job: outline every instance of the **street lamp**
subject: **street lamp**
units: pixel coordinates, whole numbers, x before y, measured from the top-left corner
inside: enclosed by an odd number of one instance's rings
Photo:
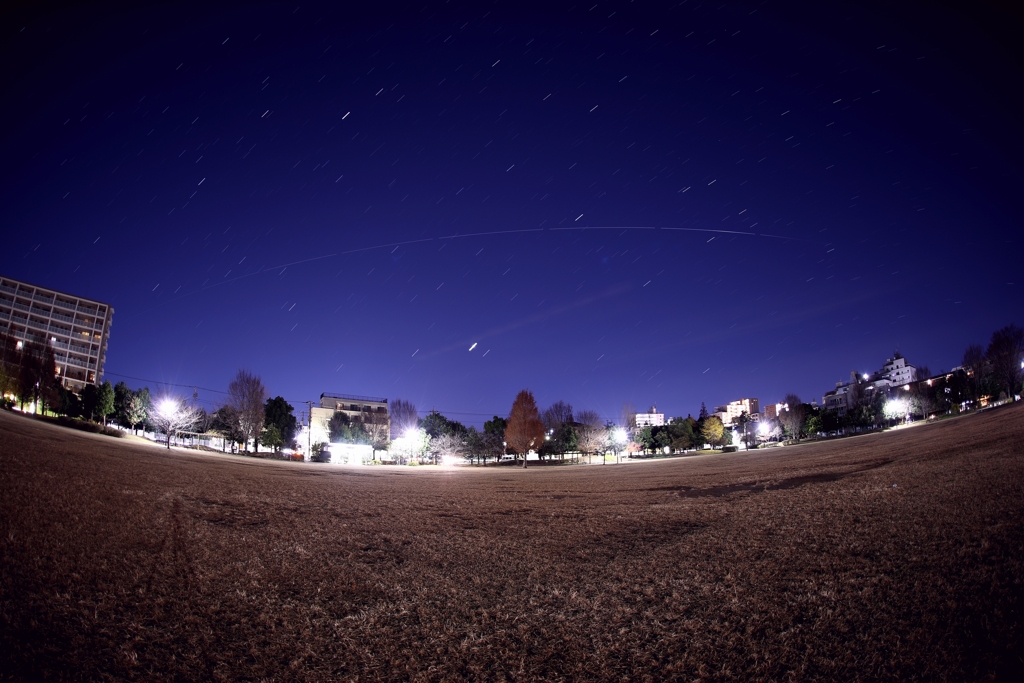
[[[624,428],[616,428],[612,433],[612,438],[617,464],[619,460],[619,452],[623,444],[628,440],[628,436]]]

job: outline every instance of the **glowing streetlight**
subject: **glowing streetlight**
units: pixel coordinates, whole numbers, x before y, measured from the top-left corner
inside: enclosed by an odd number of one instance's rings
[[[165,398],[158,404],[158,412],[160,416],[170,420],[174,419],[178,411],[178,404],[173,399]]]

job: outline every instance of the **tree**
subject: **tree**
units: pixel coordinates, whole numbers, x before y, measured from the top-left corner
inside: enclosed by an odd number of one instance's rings
[[[1005,390],[1007,398],[1012,401],[1021,384],[1022,372],[1022,362],[1024,362],[1024,329],[1012,324],[994,332],[986,352],[986,359],[991,363],[993,380],[1000,390]]]
[[[466,438],[461,434],[452,431],[448,433],[444,433],[431,438],[430,444],[434,459],[436,465],[439,457],[443,460],[454,458],[466,452]]]
[[[37,405],[41,394],[49,387],[56,384],[56,363],[52,349],[47,343],[33,340],[24,342],[17,356],[16,388],[22,407],[28,402]]]
[[[573,410],[571,405],[562,401],[557,401],[547,408],[542,415],[542,419],[545,429],[553,433],[558,431],[564,423],[573,423]]]
[[[418,413],[416,407],[411,402],[400,399],[395,399],[390,405],[391,440],[393,440],[402,436],[408,431],[417,428],[418,424]]]
[[[422,428],[412,428],[406,430],[402,436],[392,440],[390,449],[404,461],[408,460],[419,459],[430,450],[431,438]]]
[[[80,397],[72,391],[62,386],[58,386],[57,391],[57,399],[52,407],[57,414],[72,417],[80,417],[82,414],[82,403]]]
[[[278,443],[273,447],[276,453],[280,448],[281,444],[291,442],[294,438],[297,428],[297,423],[293,413],[294,408],[281,395],[267,400],[264,410],[267,429],[272,426],[277,428]]]
[[[105,381],[100,385],[95,410],[96,415],[100,418],[105,426],[107,416],[114,412],[115,393],[113,388],[109,381]]]
[[[696,442],[693,427],[696,423],[689,415],[686,419],[679,417],[672,419],[667,427],[667,431],[670,437],[670,448],[677,451],[684,450],[694,447]]]
[[[277,425],[268,423],[266,427],[262,430],[260,439],[262,445],[272,449],[277,454],[283,441],[281,432]]]
[[[964,353],[962,361],[962,365],[967,375],[967,392],[972,403],[976,403],[982,395],[985,354],[984,350],[980,345],[972,344],[967,347]]]
[[[19,365],[18,357],[19,353],[16,339],[8,334],[0,333],[0,401],[7,393],[15,393],[17,386],[17,373]]]
[[[636,427],[636,409],[634,404],[630,402],[624,402],[622,408],[622,424],[627,433],[631,434]]]
[[[484,430],[486,434],[493,434],[499,436],[503,440],[508,421],[505,419],[495,415],[492,419],[484,423]]]
[[[330,419],[327,426],[331,443],[367,444],[369,441],[369,437],[363,429],[362,421],[352,418],[343,412],[335,412]]]
[[[171,441],[178,432],[191,429],[197,420],[197,410],[187,404],[184,399],[169,397],[161,399],[156,410],[152,413],[151,418],[155,426],[161,431],[167,435],[167,448],[169,449]]]
[[[803,428],[804,422],[806,415],[804,406],[800,398],[795,394],[791,393],[786,395],[783,401],[784,405],[779,415],[779,419],[785,429],[791,438],[799,440],[800,434]]]
[[[701,429],[701,435],[705,442],[715,447],[721,444],[725,430],[721,419],[713,415],[707,417],[703,422]]]
[[[597,412],[590,410],[579,411],[576,417],[576,430],[578,438],[578,445],[581,452],[591,455],[605,452],[608,444],[608,435],[606,427]]]
[[[486,463],[486,457],[494,457],[497,461],[505,452],[504,436],[508,421],[495,415],[492,419],[484,423],[484,431],[482,435],[482,453]]]
[[[114,387],[114,410],[113,408],[114,421],[119,425],[123,427],[129,426],[128,421],[126,416],[130,401],[134,393],[124,381],[119,381]]]
[[[702,402],[697,421],[702,422],[710,416],[707,410],[704,402]]]
[[[134,432],[137,425],[146,421],[149,415],[151,408],[151,399],[148,387],[145,387],[132,393],[128,401],[124,416],[126,422],[125,426],[130,426]]]
[[[93,422],[99,400],[99,387],[93,384],[86,384],[82,389],[80,395],[82,406],[82,412],[84,418]]]
[[[229,402],[237,413],[240,428],[244,436],[243,447],[247,452],[249,439],[253,441],[254,451],[258,450],[257,441],[264,422],[264,407],[267,397],[267,393],[260,377],[241,368],[228,388]]]
[[[544,439],[544,427],[532,392],[523,389],[516,397],[513,403],[505,433],[505,442],[514,453],[523,455],[523,468],[527,468],[527,453],[533,449],[539,449]]]
[[[443,435],[456,434],[463,435],[467,432],[465,426],[458,422],[450,420],[436,410],[432,410],[421,422],[420,426],[433,438]]]
[[[742,411],[735,423],[738,428],[745,447],[749,448],[750,438],[750,431],[751,427],[754,423],[753,419],[746,411]]]
[[[806,419],[805,428],[809,436],[815,436],[824,431],[822,416],[816,414],[812,414]]]
[[[657,444],[651,426],[646,426],[635,433],[634,437],[634,441],[640,445],[644,452],[649,452],[657,449]]]
[[[246,437],[241,428],[237,411],[232,405],[228,404],[215,411],[211,423],[211,430],[218,434],[222,437],[224,443],[240,444],[244,443]]]
[[[390,434],[390,425],[387,412],[383,411],[372,411],[363,415],[363,428],[369,440],[371,446],[376,450],[384,450],[387,446]]]

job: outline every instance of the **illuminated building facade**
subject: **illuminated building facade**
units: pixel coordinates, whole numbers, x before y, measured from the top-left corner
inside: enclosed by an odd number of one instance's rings
[[[88,384],[101,384],[105,359],[112,321],[113,308],[107,304],[0,276],[0,330],[21,342],[30,341],[46,342],[52,347],[61,381],[65,387],[78,391]]]

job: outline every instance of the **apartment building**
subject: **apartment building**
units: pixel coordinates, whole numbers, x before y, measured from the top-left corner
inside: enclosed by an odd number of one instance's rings
[[[641,429],[648,427],[663,426],[665,423],[665,415],[657,411],[656,407],[652,406],[648,412],[636,414],[635,419],[636,428]]]
[[[53,349],[59,376],[64,386],[78,392],[87,384],[101,384],[114,309],[105,303],[0,276],[0,330],[21,342],[35,341],[48,343]]]
[[[329,441],[329,433],[328,424],[335,413],[345,413],[350,419],[366,422],[372,421],[389,425],[388,399],[351,395],[322,393],[320,397],[319,406],[312,407],[310,418],[311,439],[314,443],[321,441],[325,442]]]
[[[724,425],[730,425],[744,412],[752,417],[760,412],[759,399],[755,398],[743,398],[718,407],[717,407],[714,414],[720,418]]]

